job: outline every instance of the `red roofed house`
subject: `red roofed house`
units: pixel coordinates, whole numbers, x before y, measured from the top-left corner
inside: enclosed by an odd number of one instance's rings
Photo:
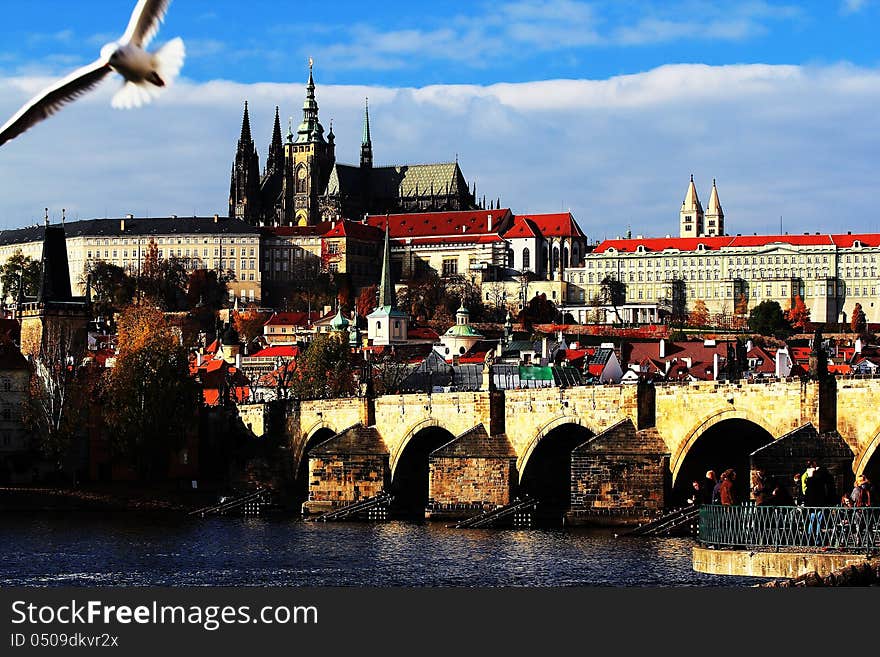
[[[275,312],[264,324],[263,333],[268,345],[289,344],[294,344],[300,339],[310,336],[314,331],[313,324],[322,318],[322,313],[318,311],[304,312]]]
[[[508,244],[500,235],[512,225],[513,217],[509,209],[475,210],[464,211],[381,215],[367,216],[367,223],[383,231],[388,224],[391,249],[392,279],[397,281],[433,270],[443,277],[459,276],[472,277],[476,283],[495,279],[504,272],[508,262]]]

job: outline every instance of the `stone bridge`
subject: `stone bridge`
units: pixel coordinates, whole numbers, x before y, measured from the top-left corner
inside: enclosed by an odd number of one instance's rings
[[[314,512],[348,503],[386,489],[429,509],[477,508],[506,503],[523,492],[550,499],[567,508],[571,519],[596,517],[643,518],[674,501],[674,494],[707,469],[736,466],[742,487],[748,484],[747,472],[760,457],[788,477],[810,456],[827,459],[844,488],[856,473],[876,470],[880,457],[874,457],[880,438],[880,379],[827,379],[819,381],[791,379],[762,382],[709,382],[656,385],[602,385],[564,388],[399,395],[300,402],[289,414],[288,425],[297,471],[308,478],[309,498],[304,508]]]

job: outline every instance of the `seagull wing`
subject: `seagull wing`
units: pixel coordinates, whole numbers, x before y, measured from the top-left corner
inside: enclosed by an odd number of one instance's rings
[[[130,43],[141,48],[146,48],[157,33],[172,0],[139,0],[132,14],[126,31],[121,40],[122,43]]]
[[[98,85],[111,70],[106,60],[100,59],[79,69],[42,91],[19,110],[0,130],[0,146],[14,138],[38,123],[54,114],[66,104],[78,98]]]

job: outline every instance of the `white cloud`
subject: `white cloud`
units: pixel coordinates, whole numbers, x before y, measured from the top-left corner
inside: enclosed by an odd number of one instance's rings
[[[880,231],[880,216],[875,206],[876,153],[880,152],[880,69],[839,65],[822,67],[669,65],[643,73],[602,80],[553,80],[523,84],[453,85],[400,88],[317,85],[324,128],[333,118],[340,162],[357,162],[364,96],[369,96],[376,163],[450,161],[458,154],[466,178],[477,181],[479,196],[498,197],[519,213],[571,209],[592,239],[623,234],[630,223],[634,234],[676,234],[679,209],[689,175],[693,172],[705,204],[713,177],[717,179],[730,233],[775,232],[782,214],[787,231]],[[149,107],[122,113],[108,107],[115,83],[83,98],[0,149],[0,229],[37,222],[48,205],[56,217],[65,206],[69,217],[226,213],[230,166],[239,132],[243,99],[248,99],[260,158],[265,157],[275,105],[298,123],[304,91],[302,84],[242,84],[220,81],[199,84],[183,81]],[[0,78],[0,116],[7,116],[49,80],[33,78]]]
[[[683,0],[672,3],[636,3],[636,10],[621,18],[619,4],[611,2],[579,2],[572,0],[545,0],[538,2],[519,1],[476,5],[469,12],[445,17],[427,16],[418,28],[380,29],[368,24],[340,25],[332,32],[339,40],[328,43],[324,32],[321,41],[305,46],[308,51],[333,68],[372,69],[397,69],[421,65],[433,61],[448,61],[479,68],[500,60],[517,59],[536,52],[547,53],[590,47],[628,47],[668,43],[683,39],[691,41],[741,41],[766,34],[773,21],[794,21],[802,18],[802,10],[795,6],[770,4],[761,1],[745,2],[722,6],[701,0]]]
[[[841,12],[845,14],[852,14],[860,12],[870,4],[868,0],[843,0],[841,3]]]

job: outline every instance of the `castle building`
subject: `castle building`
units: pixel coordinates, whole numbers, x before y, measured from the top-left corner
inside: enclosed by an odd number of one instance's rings
[[[302,120],[295,134],[290,125],[285,141],[281,137],[280,110],[276,108],[274,129],[263,174],[259,174],[259,157],[252,138],[249,110],[246,103],[230,180],[229,215],[258,226],[310,226],[335,219],[359,219],[368,214],[477,209],[476,187],[470,190],[457,162],[447,163],[375,166],[373,152],[368,103],[365,108],[359,165],[338,164],[335,155],[335,137],[331,126],[326,138],[319,116],[312,65],[310,60]]]
[[[98,261],[119,266],[131,275],[137,275],[141,270],[151,242],[156,242],[159,258],[179,258],[187,269],[216,269],[233,272],[236,279],[229,284],[230,300],[238,299],[242,302],[261,303],[261,245],[259,229],[241,220],[230,220],[224,217],[185,217],[139,218],[129,215],[123,218],[84,220],[64,223],[68,284],[74,294],[83,295],[85,291],[86,275]],[[58,226],[50,226],[46,225],[0,231],[0,264],[19,251],[34,260],[41,258],[46,230],[56,230]]]
[[[682,237],[609,239],[599,243],[584,259],[584,265],[565,271],[565,308],[581,323],[600,305],[602,280],[608,276],[625,283],[628,312],[633,321],[654,321],[662,309],[670,307],[673,297],[683,298],[688,309],[692,309],[697,300],[703,300],[710,314],[732,317],[744,298],[749,310],[766,300],[776,301],[785,310],[789,310],[799,295],[810,310],[812,322],[847,322],[856,303],[861,304],[869,322],[880,322],[878,259],[880,255],[880,234],[724,235],[724,217],[714,180],[708,208],[704,215],[692,179],[681,212]]]

